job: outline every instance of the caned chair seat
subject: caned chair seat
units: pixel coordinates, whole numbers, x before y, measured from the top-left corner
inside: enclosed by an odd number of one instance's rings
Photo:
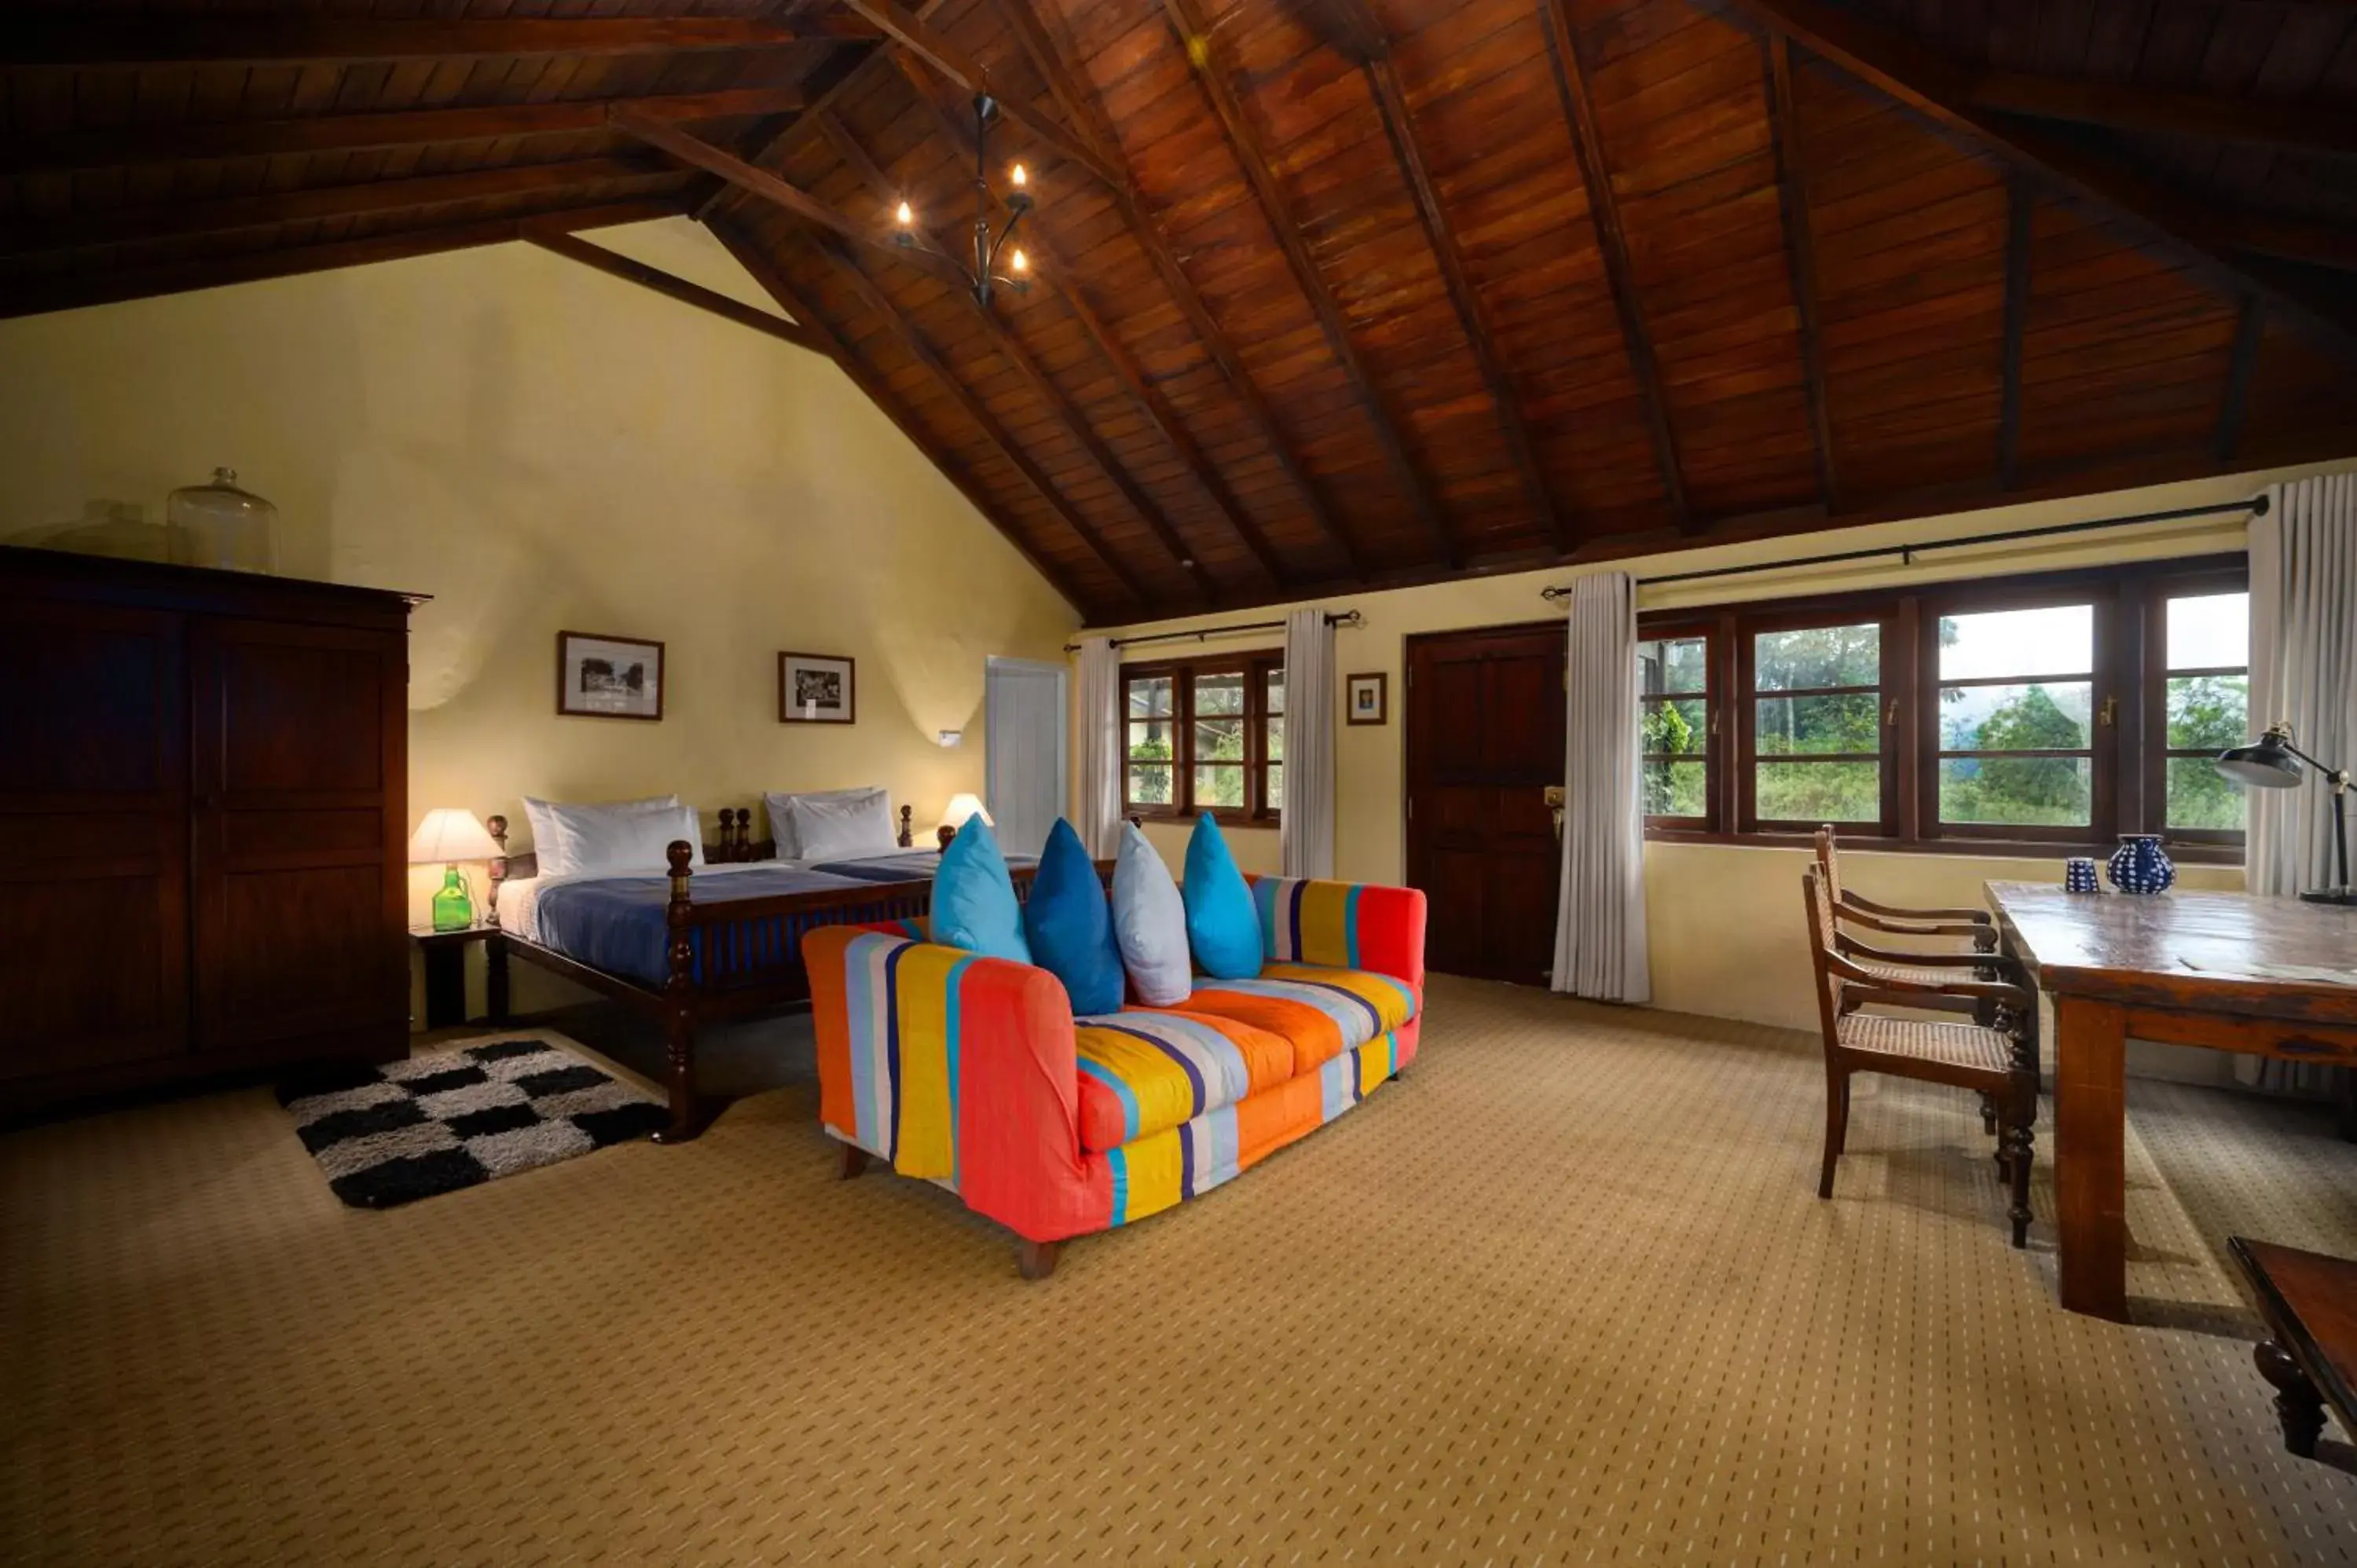
[[[2013,1056],[2013,1037],[1999,1029],[1974,1025],[1915,1020],[1867,1013],[1850,1013],[1838,1020],[1839,1044],[1847,1050],[2003,1074],[2009,1072]]]
[[[1859,969],[1877,980],[1920,985],[1944,986],[1960,980],[1994,977],[1973,970],[1931,966],[1914,966],[1857,957],[1853,957],[1851,961]]]

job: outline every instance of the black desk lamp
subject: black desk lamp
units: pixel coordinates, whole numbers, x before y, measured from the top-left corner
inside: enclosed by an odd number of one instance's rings
[[[2331,769],[2293,745],[2289,724],[2278,721],[2252,744],[2225,749],[2213,764],[2224,777],[2246,786],[2280,789],[2297,787],[2302,780],[2302,762],[2323,778],[2331,791],[2337,886],[2303,891],[2299,896],[2305,901],[2338,905],[2357,905],[2357,889],[2351,886],[2346,831],[2346,800],[2353,780],[2348,768]]]

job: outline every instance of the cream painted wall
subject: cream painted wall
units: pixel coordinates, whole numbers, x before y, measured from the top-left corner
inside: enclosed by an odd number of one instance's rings
[[[1391,721],[1382,727],[1340,725],[1337,735],[1337,874],[1355,881],[1398,882],[1405,878],[1404,762],[1405,639],[1411,635],[1552,618],[1558,613],[1537,591],[1587,571],[1678,572],[2061,523],[2247,498],[2270,482],[2355,466],[2339,463],[1964,513],[1577,567],[1333,597],[1326,607],[1360,609],[1367,624],[1337,631],[1338,675],[1378,671],[1389,674]],[[1748,847],[1649,843],[1646,863],[1654,1004],[1666,1009],[1814,1029],[1795,852]],[[2244,547],[2245,522],[2232,516],[2086,536],[1941,552],[1916,564],[1796,569],[1640,591],[1641,607],[1651,609],[2206,553]],[[1992,879],[2060,880],[2060,861],[1995,860],[1947,854],[1857,856],[1857,886],[1895,903],[1977,904],[1982,882]],[[1276,833],[1267,830],[1230,831],[1238,863],[1255,872],[1277,868]],[[1237,618],[1209,616],[1106,629],[1114,636],[1194,628]],[[1175,868],[1184,853],[1185,828],[1153,824],[1146,832]],[[2187,868],[2186,886],[2241,886],[2238,868]],[[1265,634],[1215,645],[1243,649],[1282,642]]]
[[[109,499],[160,519],[166,492],[226,464],[283,510],[282,569],[296,575],[432,594],[413,619],[410,802],[413,820],[439,804],[508,814],[522,838],[522,795],[597,800],[675,790],[705,811],[756,802],[763,789],[884,782],[928,829],[952,792],[983,787],[980,714],[986,655],[1055,658],[1079,617],[830,361],[529,246],[508,245],[0,323],[0,467],[10,476],[0,538],[42,533]],[[666,716],[660,725],[554,714],[554,635],[565,628],[666,641]],[[858,723],[842,729],[777,723],[775,653],[787,648],[856,658]],[[596,235],[597,241],[768,308],[757,286],[702,229],[674,219]],[[972,738],[945,751],[933,737],[947,727]]]

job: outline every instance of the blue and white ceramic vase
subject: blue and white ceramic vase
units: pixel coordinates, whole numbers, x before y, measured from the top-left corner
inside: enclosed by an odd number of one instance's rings
[[[2072,894],[2093,895],[2101,892],[2095,863],[2092,857],[2079,856],[2066,860],[2066,891]]]
[[[2160,834],[2123,834],[2118,847],[2108,861],[2108,875],[2113,886],[2122,893],[2158,894],[2167,891],[2176,880],[2176,868],[2162,848]]]

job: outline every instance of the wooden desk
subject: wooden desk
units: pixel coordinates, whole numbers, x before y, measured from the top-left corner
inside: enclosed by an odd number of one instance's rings
[[[2357,1064],[2357,986],[2280,979],[2256,972],[2260,966],[2293,964],[2357,969],[2357,909],[2233,893],[2182,892],[2156,896],[2066,894],[2059,886],[1994,882],[1986,887],[2006,949],[2026,964],[2053,1001],[2061,1300],[2071,1310],[2126,1321],[2125,1047],[2129,1037],[2299,1060]]]

